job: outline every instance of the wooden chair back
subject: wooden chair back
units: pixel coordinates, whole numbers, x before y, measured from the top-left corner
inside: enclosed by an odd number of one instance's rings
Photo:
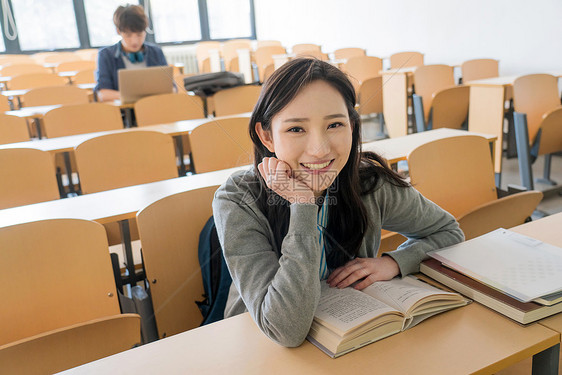
[[[263,70],[263,82],[267,81],[268,78],[274,73],[275,69],[275,65],[273,64],[268,64]]]
[[[102,317],[119,314],[120,310],[105,232],[103,226],[91,221],[76,219],[52,219],[0,228],[0,283],[5,286],[0,293],[5,308],[0,309],[1,345],[12,342],[60,328]]]
[[[377,57],[367,56],[351,57],[343,66],[343,70],[347,73],[357,91],[361,83],[368,79],[380,76],[380,72],[382,69],[382,60]]]
[[[8,97],[4,96],[5,95],[0,95],[0,112],[4,112],[12,110],[11,109]]]
[[[233,117],[216,119],[197,127],[191,132],[189,137],[190,141],[194,166],[197,173],[201,173],[230,168],[238,166],[248,165],[252,162],[253,150],[253,145],[249,135],[248,129],[249,117]]]
[[[556,152],[562,151],[562,108],[558,108],[553,110],[544,115],[543,120],[540,125],[541,133],[541,137],[539,146],[538,155],[550,154]]]
[[[267,46],[265,47],[261,47],[257,48],[254,55],[256,64],[257,65],[260,81],[263,82],[264,80],[264,71],[267,66],[274,63],[273,55],[279,55],[286,54],[285,48],[281,46]]]
[[[78,61],[83,60],[73,52],[56,52],[49,55],[48,55],[43,58],[43,63],[48,64],[59,64],[65,62]]]
[[[46,68],[41,65],[32,63],[28,63],[24,64],[13,64],[5,66],[0,70],[0,75],[4,76],[8,76],[10,77],[19,75],[23,74],[38,73],[50,73],[50,71]]]
[[[96,61],[99,50],[97,49],[82,49],[74,51],[74,54],[78,56],[83,60]]]
[[[10,81],[8,85],[10,90],[28,89],[51,86],[63,86],[67,84],[67,79],[58,76],[54,74],[48,73],[32,73],[28,74],[24,74],[13,77]]]
[[[197,74],[193,73],[188,73],[186,74],[180,74],[174,75],[174,83],[176,84],[178,93],[186,93],[184,82],[184,79],[187,77],[193,76]]]
[[[514,111],[522,113],[526,113],[529,137],[530,142],[533,142],[537,134],[544,115],[560,106],[560,100],[558,88],[558,79],[550,74],[532,74],[519,77],[513,82],[513,97]]]
[[[342,48],[334,51],[334,58],[337,59],[348,59],[354,57],[366,56],[366,52],[365,49],[359,48]]]
[[[297,44],[292,47],[292,53],[295,54],[300,54],[304,52],[309,52],[314,51],[321,52],[321,46],[316,44],[308,44],[304,43],[302,44]]]
[[[498,60],[492,59],[475,59],[466,61],[461,64],[461,68],[463,83],[475,80],[497,77],[499,76],[499,64]]]
[[[60,196],[56,179],[56,173],[52,156],[48,152],[35,149],[17,148],[12,149],[0,149],[0,174],[2,177],[2,182],[0,185],[0,209],[59,199]]]
[[[0,361],[4,372],[14,374],[32,374],[57,373],[96,360],[130,349],[141,342],[140,337],[140,316],[135,314],[120,314],[96,319],[47,332],[8,344],[0,347]]]
[[[446,65],[424,65],[422,66],[418,66],[414,72],[415,91],[417,95],[421,96],[423,104],[426,123],[427,123],[429,113],[432,103],[434,93],[441,90],[454,86],[454,82],[453,67]]]
[[[62,62],[56,66],[56,72],[77,71],[88,70],[92,70],[96,69],[96,62],[89,60],[77,60],[73,61]]]
[[[35,64],[37,60],[33,59],[30,55],[13,55],[15,54],[10,55],[2,54],[4,55],[0,55],[0,65],[5,66],[3,65],[18,64]]]
[[[89,103],[88,92],[75,86],[54,86],[52,87],[41,87],[32,89],[22,96],[22,100],[25,107],[52,105],[60,104],[64,105],[81,104]]]
[[[382,79],[382,75],[378,77],[370,78],[366,80],[360,85],[358,94],[359,112],[360,115],[375,113],[382,113],[383,111]]]
[[[443,128],[461,129],[462,125],[466,120],[468,115],[470,88],[469,86],[458,86],[444,89],[435,93],[432,103],[432,129]]]
[[[410,51],[406,51],[408,52],[403,52],[395,53],[390,56],[390,65],[391,69],[396,69],[410,67],[414,67],[424,65],[424,55],[419,52]]]
[[[481,205],[497,199],[494,171],[489,143],[485,138],[478,136],[459,136],[441,139],[426,143],[413,150],[408,156],[409,171],[412,185],[425,196],[456,217],[460,216]]]
[[[525,223],[526,218],[530,217],[542,199],[543,195],[540,191],[528,191],[507,196],[501,199],[485,203],[475,208],[470,212],[458,218],[459,224],[465,235],[465,239],[468,240],[482,235],[496,229],[503,228],[507,229]]]
[[[0,144],[5,144],[12,143],[29,141],[30,139],[29,133],[26,119],[15,116],[0,113]]]
[[[317,50],[303,50],[296,54],[296,57],[311,58],[313,58],[325,61],[329,59],[327,54]]]
[[[203,65],[203,61],[209,58],[209,50],[220,50],[221,45],[220,42],[212,41],[208,41],[204,42],[200,42],[196,44],[196,58],[198,62],[199,73],[210,72],[210,70],[205,70]]]
[[[171,93],[149,96],[141,99],[134,104],[134,109],[138,126],[143,126],[173,122],[177,121],[201,118],[205,118],[204,111],[204,107],[201,97],[190,95],[183,93]]]
[[[50,138],[103,131],[123,129],[123,124],[119,108],[108,104],[100,103],[86,103],[88,104],[70,105],[66,105],[52,110],[46,113],[43,118],[46,136]]]
[[[238,55],[237,50],[242,49],[246,49],[251,50],[251,44],[250,40],[228,40],[230,41],[223,42],[221,46],[221,54],[222,54],[226,70],[231,71],[235,71],[231,67],[231,61],[239,56]]]
[[[176,159],[172,137],[158,132],[138,130],[104,135],[87,140],[75,147],[75,154],[82,192],[86,194],[129,186],[158,181],[178,177],[178,172],[176,166]]]
[[[77,85],[80,84],[87,84],[94,83],[96,82],[95,77],[95,69],[87,69],[85,70],[80,70],[73,78],[73,84]]]
[[[257,40],[257,44],[256,48],[264,47],[269,46],[282,46],[282,44],[280,41],[274,40]]]
[[[219,91],[213,95],[214,107],[215,116],[225,116],[253,111],[255,105],[261,92],[261,86],[251,85],[246,85]]]
[[[212,186],[175,194],[158,200],[137,213],[137,222],[143,249],[143,258],[148,279],[157,281],[151,284],[151,293],[160,339],[198,327],[202,320],[201,313],[194,301],[201,299],[204,292],[198,256],[198,245],[200,232],[212,214],[212,200],[218,186]]]

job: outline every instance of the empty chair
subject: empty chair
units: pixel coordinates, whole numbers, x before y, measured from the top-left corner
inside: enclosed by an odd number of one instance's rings
[[[226,70],[231,71],[238,71],[231,68],[231,62],[233,59],[237,59],[238,55],[237,50],[242,49],[247,49],[251,50],[251,44],[250,40],[234,39],[236,40],[231,40],[223,42],[221,46],[221,52]]]
[[[78,71],[84,70],[95,69],[97,64],[93,61],[81,60],[78,60],[74,61],[62,62],[56,66],[56,72]]]
[[[57,65],[64,62],[76,61],[83,60],[78,56],[76,55],[72,52],[56,52],[49,55],[46,55],[43,59],[43,63],[46,64],[57,64]]]
[[[224,116],[243,113],[252,111],[259,97],[261,90],[261,86],[250,85],[246,85],[219,91],[213,95],[214,107],[215,116]]]
[[[490,78],[499,76],[499,65],[498,60],[492,59],[475,59],[466,61],[461,64],[462,80],[464,83],[475,80]]]
[[[27,55],[9,55],[3,54],[1,55],[0,56],[0,65],[5,66],[3,65],[16,64],[34,64],[37,62],[31,56]]]
[[[370,78],[366,80],[360,85],[358,95],[358,101],[359,107],[358,111],[360,115],[365,115],[373,113],[383,113],[382,79],[381,75],[378,77]]]
[[[0,95],[0,112],[5,112],[11,110],[11,109],[8,97],[4,96],[5,95]]]
[[[30,139],[29,133],[27,125],[27,121],[23,118],[15,116],[3,114],[0,114],[0,144],[4,144],[29,141]]]
[[[328,60],[328,55],[318,50],[303,50],[296,53],[296,57],[315,58],[321,60]]]
[[[199,73],[210,72],[210,67],[207,71],[204,66],[204,61],[209,59],[209,50],[220,50],[220,42],[210,41],[200,42],[196,44],[196,57],[198,64]]]
[[[16,76],[11,79],[9,83],[9,87],[11,90],[28,89],[51,86],[63,86],[67,84],[67,79],[58,76],[54,74],[48,73],[31,73],[29,74],[24,74]]]
[[[426,197],[434,202],[457,218],[467,217],[468,214],[484,217],[490,216],[490,220],[482,220],[482,226],[479,231],[484,233],[501,227],[508,228],[525,222],[542,198],[542,192],[531,192],[519,193],[498,199],[498,194],[495,184],[495,180],[489,143],[485,138],[477,136],[459,136],[441,139],[424,144],[413,150],[408,156],[409,171],[412,185]],[[514,210],[505,210],[506,201]],[[529,205],[528,201],[530,194],[536,198],[531,199],[533,204]]]
[[[15,374],[32,374],[55,373],[121,352],[132,348],[140,343],[140,316],[133,314],[119,314],[72,325],[23,339],[0,347],[0,360],[3,372]]]
[[[138,126],[142,126],[166,123],[190,119],[205,118],[203,102],[199,96],[188,95],[184,93],[171,93],[149,96],[141,99],[134,104],[134,109]]]
[[[420,115],[415,117],[417,130],[419,132],[440,128],[449,128],[458,129],[465,128],[468,115],[470,90],[470,86],[460,86],[443,89],[433,94],[433,98],[429,112],[427,125],[422,115],[423,111],[419,110]],[[419,101],[419,96],[414,100],[415,106],[424,107],[421,102],[416,103],[416,100]]]
[[[96,319],[120,314],[120,310],[104,227],[92,221],[73,219],[52,219],[16,225],[0,228],[0,282],[5,286],[0,293],[5,308],[0,309],[0,326],[2,333],[0,337],[0,346],[46,332]]]
[[[390,55],[390,65],[391,69],[396,69],[408,67],[414,67],[424,65],[424,55],[419,52],[401,52]]]
[[[87,194],[102,191],[178,177],[173,143],[171,137],[163,133],[141,130],[103,135],[87,140],[75,147],[75,154],[82,192]]]
[[[77,104],[85,104],[89,102],[88,95],[86,91],[74,86],[55,86],[53,87],[41,87],[32,89],[22,96],[22,102],[25,107],[40,106],[62,104],[60,105]]]
[[[273,65],[274,61],[273,56],[286,54],[285,48],[281,46],[268,46],[257,48],[254,54],[256,64],[258,71],[260,82],[264,82],[265,70],[269,65]]]
[[[95,77],[95,69],[88,69],[86,70],[81,70],[78,72],[76,74],[73,78],[73,84],[77,85],[80,84],[87,84],[94,83],[96,82]]]
[[[248,131],[249,117],[233,117],[231,118],[218,118],[197,127],[190,133],[189,139],[190,139],[193,161],[196,173],[201,173],[230,168],[238,166],[248,165],[252,162],[253,148],[251,140]]]
[[[516,134],[517,150],[519,162],[519,169],[523,186],[530,190],[534,187],[531,165],[539,155],[545,155],[544,174],[540,182],[552,185],[557,184],[550,179],[551,159],[551,154],[562,150],[562,109],[558,92],[558,79],[550,74],[532,74],[517,78],[513,85],[514,123]]]
[[[282,44],[280,41],[274,40],[257,40],[257,44],[256,48],[264,47],[269,46],[282,46]]]
[[[218,186],[212,186],[176,194],[160,199],[137,213],[138,226],[143,249],[143,256],[147,277],[158,282],[151,284],[151,292],[157,325],[160,339],[200,326],[202,318],[200,312],[194,301],[201,299],[204,292],[198,258],[198,245],[200,233],[212,213],[211,201]]]
[[[321,52],[321,46],[320,46],[316,44],[297,44],[292,47],[292,53],[295,54],[300,54],[301,52],[316,51]]]
[[[366,52],[365,49],[359,48],[342,48],[334,51],[334,58],[337,59],[348,59],[354,57],[366,56]]]
[[[413,96],[414,111],[417,118],[423,116],[425,123],[427,123],[433,98],[433,94],[443,89],[455,86],[454,83],[453,67],[446,65],[426,65],[417,67],[414,72],[415,92]]]
[[[81,59],[95,61],[99,52],[98,49],[82,49],[74,51],[74,54],[80,57]]]
[[[41,65],[29,63],[25,64],[13,64],[5,66],[0,70],[0,75],[5,76],[14,76],[23,74],[38,73],[49,73],[49,70]]]
[[[0,150],[0,176],[2,176],[2,182],[0,185],[0,209],[13,207],[41,202],[58,199],[60,196],[56,176],[55,168],[52,156],[47,152],[35,149],[17,148]]]
[[[114,106],[102,103],[88,103],[77,105],[66,105],[52,110],[46,113],[43,117],[46,135],[49,138],[102,131],[122,129],[123,124],[119,108]]]
[[[382,69],[382,60],[377,57],[365,56],[351,57],[343,66],[343,70],[347,73],[357,92],[361,83],[370,78],[373,78],[381,75],[380,72]]]

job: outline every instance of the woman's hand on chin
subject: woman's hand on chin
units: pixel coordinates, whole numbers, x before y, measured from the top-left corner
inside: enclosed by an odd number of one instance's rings
[[[310,187],[302,181],[293,177],[291,167],[285,162],[273,157],[265,157],[258,166],[258,169],[261,175],[268,187],[280,196],[291,203],[301,203],[315,204],[315,199],[314,194]]]

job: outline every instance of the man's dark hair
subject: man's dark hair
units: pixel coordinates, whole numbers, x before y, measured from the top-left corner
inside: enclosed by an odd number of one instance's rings
[[[148,25],[148,19],[146,15],[142,6],[136,5],[132,5],[128,4],[125,6],[119,6],[114,13],[113,20],[116,27],[120,32],[140,32],[145,31]]]

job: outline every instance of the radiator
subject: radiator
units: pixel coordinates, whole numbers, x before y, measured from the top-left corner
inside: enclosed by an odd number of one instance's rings
[[[178,63],[184,65],[184,74],[194,73],[198,73],[198,66],[196,56],[196,50],[195,45],[182,45],[178,46],[167,46],[161,47],[168,63],[169,64],[174,64]]]

